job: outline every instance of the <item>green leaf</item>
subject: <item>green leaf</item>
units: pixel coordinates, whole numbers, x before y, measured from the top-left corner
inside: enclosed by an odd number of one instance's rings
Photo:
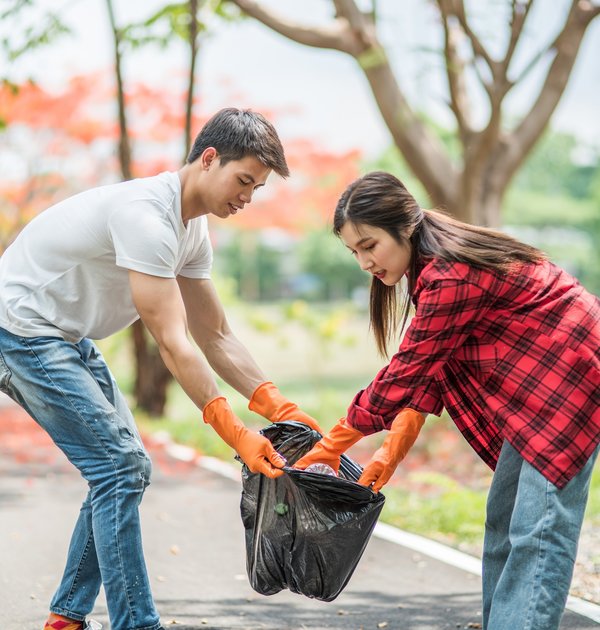
[[[7,53],[8,60],[12,62],[32,50],[51,44],[58,38],[63,35],[71,33],[71,29],[61,21],[57,14],[48,13],[40,20],[33,25],[28,26],[24,29],[18,30],[16,36],[21,36],[19,43],[7,38],[2,41],[2,45]]]

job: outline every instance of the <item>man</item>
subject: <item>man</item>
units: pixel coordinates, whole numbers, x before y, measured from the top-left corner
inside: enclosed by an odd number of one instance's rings
[[[153,602],[142,550],[138,506],[150,478],[151,464],[127,405],[103,359],[91,339],[101,339],[125,327],[140,317],[156,340],[165,364],[208,422],[253,471],[277,478],[285,463],[267,439],[247,429],[233,413],[225,398],[220,395],[212,372],[193,347],[188,332],[204,354],[210,365],[225,381],[250,400],[249,408],[274,422],[292,418],[318,428],[315,422],[282,396],[265,377],[244,346],[233,336],[210,278],[212,252],[207,229],[207,214],[225,219],[241,211],[273,171],[285,178],[289,173],[281,143],[273,126],[259,113],[225,108],[210,119],[199,133],[185,165],[178,171],[93,189],[74,196],[46,210],[29,223],[0,259],[0,389],[24,407],[82,473],[90,488],[73,533],[63,578],[50,606],[46,630],[80,630],[97,627],[85,618],[93,608],[100,586],[104,585],[112,630],[161,630],[160,622]]]

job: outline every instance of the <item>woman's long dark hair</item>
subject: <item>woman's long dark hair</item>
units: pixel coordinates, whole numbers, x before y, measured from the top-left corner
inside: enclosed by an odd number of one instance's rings
[[[401,181],[387,172],[376,171],[367,174],[351,183],[340,198],[336,207],[333,222],[333,231],[339,238],[342,227],[348,222],[357,225],[368,225],[385,230],[400,244],[411,244],[411,258],[407,276],[408,292],[403,298],[397,286],[388,286],[376,278],[372,278],[370,298],[370,325],[374,332],[378,351],[387,357],[387,344],[396,333],[400,322],[403,328],[407,320],[418,273],[426,261],[437,258],[452,262],[463,262],[478,268],[507,272],[517,264],[537,262],[545,259],[545,255],[539,250],[498,231],[471,225],[457,220],[438,210],[422,210]]]

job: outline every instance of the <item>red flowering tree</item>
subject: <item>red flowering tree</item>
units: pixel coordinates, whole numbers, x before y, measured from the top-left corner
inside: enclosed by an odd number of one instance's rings
[[[14,86],[5,83],[0,88],[0,118],[6,121],[0,153],[3,175],[0,181],[0,247],[4,249],[20,229],[37,213],[57,201],[86,188],[121,180],[124,174],[118,148],[121,129],[113,114],[115,91],[106,73],[74,77],[60,91],[51,91],[32,83]],[[251,235],[264,228],[278,228],[298,237],[305,231],[326,225],[340,192],[358,173],[359,152],[349,152],[340,155],[330,154],[299,138],[284,144],[293,176],[285,182],[275,177],[247,210],[237,215],[227,227]],[[147,176],[165,170],[177,170],[181,162],[181,138],[186,116],[186,93],[135,83],[122,93],[129,122],[127,129],[130,158],[127,163],[130,177]],[[166,399],[166,388],[171,376],[158,361],[151,340],[138,328],[136,343],[136,362],[136,397],[139,406],[156,415],[161,415]],[[198,99],[193,99],[192,127],[199,130],[207,116],[199,112]],[[277,119],[277,113],[265,111],[269,119]],[[235,102],[243,104],[243,99],[238,95]]]

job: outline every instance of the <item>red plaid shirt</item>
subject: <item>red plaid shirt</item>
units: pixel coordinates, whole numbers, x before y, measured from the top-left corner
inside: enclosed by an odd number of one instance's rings
[[[525,264],[515,273],[505,274],[436,259],[426,265],[418,277],[413,297],[416,310],[398,351],[367,388],[357,394],[348,411],[348,423],[366,435],[389,427],[398,412],[405,407],[439,415],[444,407],[475,451],[493,470],[505,438],[533,466],[558,487],[562,487],[581,469],[600,441],[600,300],[586,291],[574,278],[551,263]]]

